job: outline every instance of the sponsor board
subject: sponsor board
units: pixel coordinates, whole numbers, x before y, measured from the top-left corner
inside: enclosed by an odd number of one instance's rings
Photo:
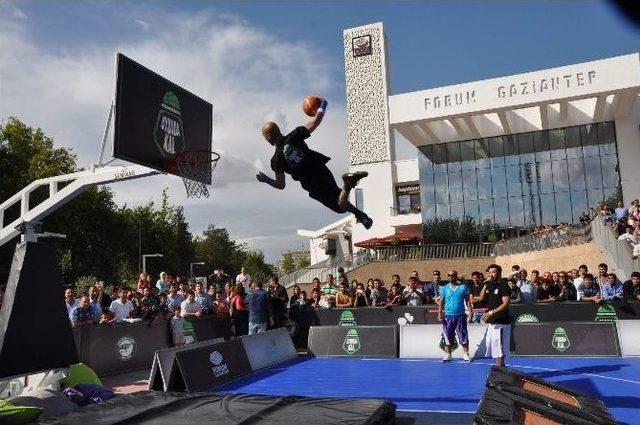
[[[362,326],[356,327],[334,326],[311,326],[309,334],[309,352],[316,356],[343,356],[366,357],[397,357],[397,326]]]

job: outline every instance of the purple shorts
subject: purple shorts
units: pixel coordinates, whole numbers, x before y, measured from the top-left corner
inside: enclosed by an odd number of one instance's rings
[[[445,316],[443,323],[443,334],[445,341],[445,345],[451,345],[455,340],[455,333],[458,337],[458,343],[462,345],[467,345],[468,343],[467,319],[466,315],[458,315],[456,316]]]

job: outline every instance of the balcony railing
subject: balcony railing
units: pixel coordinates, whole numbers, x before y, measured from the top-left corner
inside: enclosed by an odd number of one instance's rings
[[[496,243],[495,250],[497,255],[508,255],[561,247],[586,243],[592,240],[591,228],[589,224],[581,224],[553,229],[543,233],[531,234],[510,239]]]

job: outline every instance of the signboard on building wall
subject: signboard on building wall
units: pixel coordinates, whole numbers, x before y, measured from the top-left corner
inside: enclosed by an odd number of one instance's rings
[[[356,57],[368,55],[372,54],[372,40],[371,35],[365,35],[361,36],[352,38],[352,46],[353,56]]]

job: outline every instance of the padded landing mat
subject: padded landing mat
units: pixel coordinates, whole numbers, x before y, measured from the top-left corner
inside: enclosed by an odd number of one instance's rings
[[[395,406],[391,403],[379,400],[363,399],[338,399],[299,397],[282,397],[251,395],[221,395],[209,393],[168,393],[147,391],[131,394],[118,396],[101,404],[91,406],[37,423],[45,424],[86,425],[128,424],[183,425],[210,423],[218,425],[247,424],[290,424],[294,425],[367,424],[394,424]]]

